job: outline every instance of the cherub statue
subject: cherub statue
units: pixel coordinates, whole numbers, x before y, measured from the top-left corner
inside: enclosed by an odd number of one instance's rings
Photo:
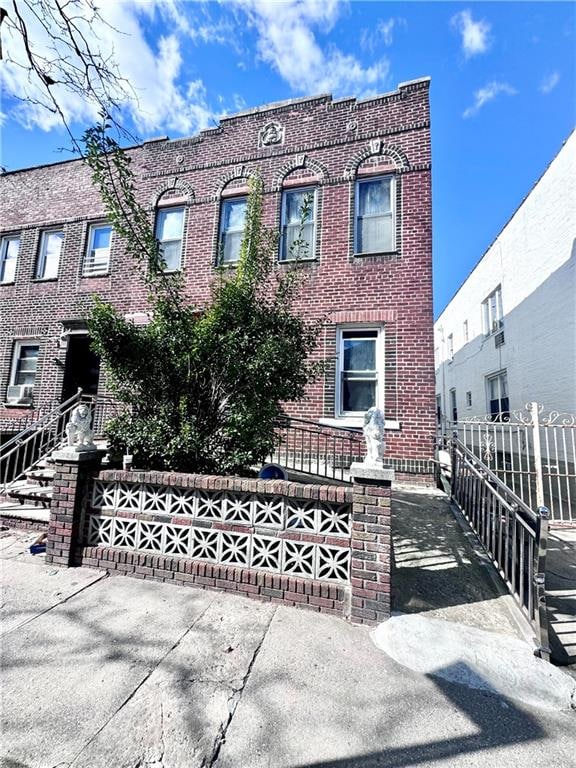
[[[366,443],[367,452],[364,461],[365,464],[381,466],[384,452],[384,438],[385,420],[384,413],[378,408],[372,407],[365,413],[363,431]]]
[[[66,434],[69,447],[75,447],[79,450],[93,448],[95,448],[91,426],[91,411],[89,405],[85,403],[79,403],[72,411],[70,420],[66,427]]]

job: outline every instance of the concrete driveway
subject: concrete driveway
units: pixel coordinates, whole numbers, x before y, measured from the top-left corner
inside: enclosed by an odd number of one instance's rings
[[[546,699],[532,707],[515,698],[514,688],[472,686],[479,673],[465,674],[472,655],[463,655],[456,678],[438,668],[423,674],[391,657],[411,640],[405,633],[388,654],[376,646],[368,629],[349,625],[339,619],[213,592],[107,576],[100,571],[50,568],[24,551],[34,535],[4,531],[0,536],[3,590],[1,650],[2,664],[0,765],[4,768],[315,768],[429,766],[576,766],[576,715],[567,699],[556,708]],[[434,647],[433,635],[419,634],[421,644]],[[482,657],[491,657],[488,645]]]

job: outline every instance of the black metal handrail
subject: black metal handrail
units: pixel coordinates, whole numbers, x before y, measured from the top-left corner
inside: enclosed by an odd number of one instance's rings
[[[536,511],[532,510],[465,446],[458,438],[454,437],[451,442],[452,460],[451,494],[496,567],[536,633],[539,655],[548,660],[550,655],[545,590],[545,575],[549,512],[546,507],[541,507]]]
[[[305,419],[282,416],[276,423],[277,446],[274,452],[268,459],[296,472],[343,481],[349,481],[348,472],[351,462],[363,458],[365,444],[361,431],[353,428],[323,425]]]

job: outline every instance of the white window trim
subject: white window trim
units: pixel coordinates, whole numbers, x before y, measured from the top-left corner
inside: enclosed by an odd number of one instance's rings
[[[282,263],[300,261],[310,261],[316,259],[317,218],[318,206],[318,186],[287,187],[282,189],[281,206],[280,237],[279,261]],[[286,217],[286,195],[292,193],[298,192],[313,193],[312,214],[313,231],[310,248],[307,256],[297,258],[290,256],[283,256],[284,252],[284,233]]]
[[[8,387],[19,386],[15,382],[18,363],[19,362],[22,348],[29,346],[38,347],[38,352],[35,375],[34,383],[30,385],[19,385],[22,386],[29,386],[33,390],[37,387],[38,365],[40,354],[40,349],[41,345],[39,340],[35,339],[19,339],[14,342]],[[13,403],[10,405],[17,405]]]
[[[347,426],[346,421],[351,419],[356,422],[360,420],[363,425],[364,412],[342,412],[341,375],[343,371],[342,365],[343,359],[343,334],[348,331],[360,332],[365,330],[378,332],[376,339],[376,389],[377,395],[376,406],[384,412],[384,352],[385,348],[384,341],[385,326],[370,324],[350,324],[337,327],[337,333],[335,400],[335,415],[339,426]],[[350,426],[358,426],[355,422]]]
[[[482,327],[485,336],[489,336],[500,331],[504,326],[504,317],[502,297],[502,289],[500,284],[482,301]],[[492,297],[496,297],[496,317],[491,317],[490,306]]]
[[[54,228],[52,229],[42,230],[40,237],[40,243],[34,276],[34,280],[43,281],[57,280],[59,275],[62,257],[62,252],[65,234],[63,229],[59,228]],[[46,247],[48,236],[52,234],[62,234],[62,236],[58,258],[58,268],[55,276],[51,277],[45,277],[46,265]]]
[[[234,266],[238,264],[239,258],[234,260],[225,260],[223,257],[222,238],[224,231],[223,225],[224,221],[223,212],[226,203],[243,200],[246,205],[246,216],[248,211],[248,196],[244,194],[234,196],[224,197],[220,197],[219,210],[218,235],[217,244],[217,255],[216,266]],[[246,226],[246,220],[241,230],[228,230],[228,232],[240,232],[244,233]]]
[[[162,271],[166,274],[178,272],[182,270],[183,264],[183,248],[184,242],[185,220],[186,211],[184,205],[180,205],[170,206],[166,205],[157,207],[156,212],[154,234],[161,246],[165,243],[172,243],[179,242],[180,246],[178,263],[178,267],[168,267]],[[172,238],[163,240],[158,237],[158,225],[161,214],[175,211],[181,211],[182,213],[180,238]]]
[[[14,276],[11,280],[0,279],[0,284],[8,285],[15,282],[21,241],[21,235],[6,235],[1,238],[0,251],[0,276],[5,268],[5,266],[8,262],[7,255],[10,242],[18,241],[18,252],[14,260],[15,262]]]
[[[390,173],[356,178],[354,190],[354,217],[353,228],[354,255],[359,256],[366,256],[393,253],[397,251],[397,244],[396,185],[396,175]],[[390,179],[390,201],[392,224],[392,245],[389,250],[367,251],[360,251],[358,247],[358,242],[359,232],[358,228],[359,206],[360,195],[359,194],[359,186],[364,183],[369,183],[382,179]]]
[[[501,404],[502,398],[502,385],[501,380],[504,376],[506,380],[506,386],[507,392],[506,399],[510,400],[508,386],[508,373],[507,369],[503,369],[490,374],[485,375],[486,410],[486,415],[491,416],[491,399],[490,395],[491,381],[498,380],[498,400]]]
[[[113,229],[112,225],[104,221],[90,223],[89,228],[87,246],[82,265],[82,277],[100,276],[108,274],[110,269],[110,256],[112,244],[113,233]],[[87,269],[89,260],[92,261],[91,256],[92,255],[94,238],[95,231],[101,228],[110,228],[110,244],[108,250],[106,267],[101,267],[97,271]]]

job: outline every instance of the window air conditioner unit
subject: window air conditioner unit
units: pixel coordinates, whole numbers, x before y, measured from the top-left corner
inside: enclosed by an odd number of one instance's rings
[[[33,386],[29,385],[12,385],[7,388],[7,403],[12,404],[32,404]]]

